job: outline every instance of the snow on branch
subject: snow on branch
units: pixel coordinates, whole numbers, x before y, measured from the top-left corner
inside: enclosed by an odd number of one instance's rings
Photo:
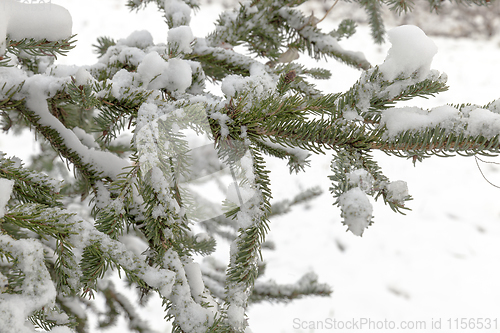
[[[32,39],[54,41],[68,39],[72,33],[72,19],[70,14],[64,7],[50,3],[45,3],[31,4],[21,3],[14,0],[0,0],[0,55],[3,55],[7,46],[5,42],[7,36],[12,40]]]

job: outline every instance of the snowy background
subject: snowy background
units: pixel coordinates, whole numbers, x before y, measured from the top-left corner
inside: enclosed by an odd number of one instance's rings
[[[324,191],[323,195],[309,204],[295,208],[291,214],[273,219],[268,239],[277,244],[274,251],[264,250],[264,258],[268,264],[265,279],[273,279],[279,283],[293,283],[310,270],[318,273],[319,281],[332,285],[334,292],[330,298],[312,298],[295,301],[289,304],[257,304],[249,309],[249,322],[253,332],[316,332],[312,327],[328,320],[346,321],[361,320],[407,322],[421,321],[426,323],[426,329],[413,330],[419,332],[500,332],[500,190],[486,182],[472,157],[432,158],[413,166],[411,161],[375,154],[385,173],[392,180],[405,180],[414,199],[408,205],[413,209],[404,216],[394,213],[380,202],[374,205],[375,222],[361,238],[345,232],[346,228],[340,222],[340,210],[332,205],[333,200],[328,193],[331,156],[313,157],[311,168],[299,175],[288,175],[286,165],[274,159],[269,159],[274,198],[291,198],[302,189],[319,185]],[[474,39],[431,37],[439,48],[431,67],[448,74],[450,90],[432,99],[410,101],[407,105],[430,107],[451,103],[474,103],[482,105],[500,97],[500,38],[478,37]],[[124,0],[51,0],[69,9],[73,17],[73,33],[77,34],[77,47],[66,56],[59,59],[60,63],[82,65],[95,63],[97,58],[90,47],[98,36],[109,36],[117,39],[126,37],[135,30],[149,30],[157,43],[165,43],[168,29],[154,5],[137,13],[127,11]],[[310,66],[322,66],[332,70],[332,80],[318,82],[318,86],[326,92],[346,91],[359,77],[360,72],[333,61],[317,65],[302,55],[299,61]],[[346,49],[363,52],[372,64],[382,64],[390,44],[373,45],[368,27],[360,26],[356,35],[340,44]],[[0,136],[0,150],[26,160],[37,147],[30,133],[15,137]],[[194,35],[202,37],[212,30],[212,23],[224,7],[214,3],[204,7],[192,18],[191,25]],[[483,318],[496,319],[496,329],[448,329],[448,319],[457,320]],[[143,312],[157,332],[169,332],[158,302],[153,301]],[[500,185],[500,166],[480,162],[481,169],[491,182]],[[343,18],[336,16],[334,8],[330,20],[323,21],[320,25],[329,31]],[[215,254],[222,260],[227,261],[227,249],[223,248]],[[432,330],[431,323],[440,320],[443,328]],[[359,332],[385,332],[389,329],[364,329]],[[213,87],[214,93],[220,94],[220,87]],[[488,159],[500,163],[500,158]],[[337,330],[345,333],[357,330]],[[124,331],[118,328],[107,332]]]

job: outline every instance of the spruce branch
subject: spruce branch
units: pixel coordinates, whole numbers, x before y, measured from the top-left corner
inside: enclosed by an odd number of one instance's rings
[[[25,168],[16,160],[5,157],[5,154],[0,154],[0,178],[10,179],[15,181],[13,196],[21,203],[37,203],[51,207],[62,205],[60,201],[61,197],[58,190],[57,185],[54,181],[45,175]]]
[[[286,214],[290,212],[293,206],[304,203],[308,202],[321,195],[323,193],[319,187],[312,187],[300,193],[295,196],[291,200],[287,199],[281,200],[277,202],[272,203],[271,207],[271,211],[269,215],[270,218],[274,216]]]
[[[19,40],[9,40],[7,47],[7,53],[10,53],[16,56],[20,56],[21,53],[25,53],[30,56],[51,56],[57,58],[57,55],[66,55],[69,51],[75,47],[76,40],[73,38],[77,35],[74,35],[66,39],[57,41],[49,41],[45,39],[39,40],[30,38],[26,38]]]
[[[273,281],[263,282],[257,282],[249,300],[253,304],[265,301],[280,303],[287,303],[295,299],[299,299],[306,296],[316,296],[327,297],[331,295],[332,291],[329,285],[318,283],[316,274],[312,273],[308,273],[301,277],[296,283],[280,285]]]
[[[284,7],[278,11],[281,17],[293,30],[300,37],[293,45],[298,47],[301,50],[307,51],[310,56],[318,59],[325,56],[333,57],[335,59],[353,67],[360,69],[367,69],[371,67],[367,60],[363,56],[358,53],[344,50],[339,46],[336,40],[331,36],[322,32],[314,25],[310,25],[308,20],[299,11]]]
[[[339,41],[344,38],[349,38],[355,34],[356,30],[356,23],[351,19],[346,19],[342,20],[337,29],[333,30],[328,34],[333,37],[334,37]]]
[[[297,283],[285,285],[260,281],[265,268],[261,253],[270,224],[269,217],[289,212],[292,206],[309,201],[321,193],[313,187],[289,199],[271,203],[271,180],[262,154],[288,160],[290,172],[304,170],[308,154],[334,152],[330,190],[346,224],[358,236],[373,222],[369,197],[380,198],[393,210],[402,214],[411,198],[403,181],[390,181],[370,154],[376,150],[415,161],[431,156],[498,154],[500,149],[498,129],[500,104],[497,100],[483,107],[469,104],[453,105],[427,110],[419,108],[395,108],[397,102],[419,97],[429,97],[446,90],[445,75],[415,67],[389,80],[381,66],[373,68],[361,54],[342,49],[337,41],[351,36],[356,28],[353,21],[345,18],[337,29],[325,34],[317,25],[324,19],[304,15],[297,7],[306,1],[259,0],[241,4],[235,11],[222,13],[212,34],[195,40],[192,53],[178,49],[180,40],[154,46],[146,34],[117,41],[108,37],[98,38],[95,47],[100,59],[98,64],[80,69],[74,76],[60,77],[52,64],[41,74],[40,57],[55,57],[73,48],[73,39],[52,42],[29,39],[7,42],[7,55],[19,56],[17,68],[5,68],[11,61],[7,58],[0,59],[3,85],[0,90],[0,107],[5,130],[29,126],[49,142],[53,150],[46,150],[32,164],[38,168],[52,168],[58,154],[74,169],[78,180],[60,190],[52,179],[27,169],[16,160],[0,156],[0,177],[14,180],[13,199],[8,202],[0,222],[0,278],[8,280],[0,297],[0,311],[17,321],[6,329],[15,333],[27,320],[47,331],[59,325],[74,327],[80,333],[85,332],[88,318],[85,309],[105,318],[101,327],[111,326],[123,314],[134,331],[150,332],[148,325],[137,313],[129,300],[107,281],[109,272],[125,273],[127,282],[138,287],[144,296],[150,291],[158,292],[174,332],[243,332],[247,325],[245,310],[253,301],[287,302],[307,295],[328,296],[332,291],[312,274],[306,274]],[[332,58],[363,71],[359,80],[345,93],[323,94],[308,79],[332,79],[329,70],[306,67],[294,61],[303,52],[315,58]],[[202,178],[220,171],[221,165],[230,167],[225,174],[233,176],[234,182],[221,208],[204,204],[212,200],[187,192],[183,182],[202,183]],[[126,4],[135,11],[153,2],[164,13],[168,28],[183,26],[187,33],[191,9],[197,9],[196,0],[131,0]],[[382,4],[399,13],[412,10],[412,1],[358,0],[368,14],[374,40],[382,43],[384,34],[381,12]],[[195,255],[207,256],[216,250],[215,235],[232,242],[229,265],[206,261],[200,266],[195,261]],[[88,221],[62,207],[74,205],[73,195],[92,193]],[[208,157],[206,146],[191,154],[190,139],[184,129],[211,139],[218,156]],[[223,98],[204,92],[206,79],[222,83]],[[102,313],[85,296],[103,295],[107,308]],[[160,79],[177,79],[177,73],[185,81],[181,86],[159,83]],[[132,252],[126,239],[139,242],[142,249]],[[24,305],[24,309],[12,309],[8,298]],[[246,46],[249,55],[239,54],[235,46]],[[398,121],[403,117],[418,117],[419,122]],[[170,71],[175,64],[186,65],[183,71]],[[215,184],[224,190],[228,188],[219,178]],[[442,3],[430,0],[430,6],[438,8]],[[474,0],[456,3],[488,3]],[[193,232],[200,226],[206,233]],[[265,58],[266,65],[254,58]]]
[[[40,121],[40,117],[34,112],[28,109],[25,105],[16,107],[20,112],[26,121],[45,137],[45,138],[60,155],[66,158],[78,169],[81,174],[91,182],[101,178],[100,172],[94,169],[94,165],[84,162],[81,157],[74,151],[68,148],[64,143],[64,141],[60,134],[54,129],[49,126],[42,125]]]
[[[225,49],[220,47],[214,47],[206,45],[202,45],[202,40],[197,40],[194,46],[193,54],[187,55],[187,59],[202,62],[204,73],[208,77],[213,81],[218,81],[230,74],[237,74],[247,75],[249,74],[250,66],[248,57],[239,54],[229,49]]]
[[[409,158],[433,156],[449,157],[456,154],[464,156],[471,156],[479,154],[485,156],[496,156],[500,151],[500,134],[490,137],[485,137],[481,135],[469,135],[461,131],[454,133],[447,130],[448,129],[437,126],[435,127],[417,131],[411,130],[405,131],[397,135],[393,139],[386,142],[376,143],[372,145],[372,149],[377,149],[401,157]]]
[[[95,48],[94,52],[98,54],[98,58],[100,58],[104,56],[109,48],[116,45],[116,41],[112,38],[105,36],[101,37],[98,37],[97,40],[97,44],[95,44],[91,45]]]
[[[378,0],[361,0],[359,2],[361,6],[365,8],[369,18],[369,24],[372,32],[372,36],[375,42],[381,45],[384,41],[385,30],[382,17],[382,7],[381,5],[382,1]]]
[[[414,2],[413,0],[387,0],[386,3],[389,7],[390,10],[395,12],[399,15],[410,12],[413,10]]]

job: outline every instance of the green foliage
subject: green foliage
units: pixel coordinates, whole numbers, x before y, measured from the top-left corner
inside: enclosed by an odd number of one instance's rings
[[[466,104],[450,106],[457,113],[452,125],[438,122],[393,133],[383,118],[398,102],[420,97],[428,98],[447,90],[446,76],[432,71],[423,77],[420,69],[388,80],[379,66],[372,67],[362,55],[341,48],[337,41],[353,36],[357,26],[347,17],[329,34],[317,27],[320,20],[299,10],[304,1],[260,0],[246,3],[220,15],[213,32],[190,43],[192,53],[180,49],[179,40],[160,45],[129,45],[109,37],[100,37],[94,46],[101,63],[83,68],[62,78],[54,74],[53,59],[73,48],[72,37],[62,41],[8,40],[6,53],[0,61],[1,71],[18,70],[26,74],[15,82],[1,76],[0,107],[4,131],[19,131],[27,127],[37,134],[43,152],[33,158],[30,169],[14,158],[0,156],[0,178],[13,181],[13,192],[0,218],[0,277],[2,294],[39,302],[23,317],[45,331],[64,324],[80,333],[90,332],[88,314],[96,315],[103,330],[115,324],[120,316],[126,317],[131,331],[150,332],[147,320],[142,319],[125,294],[109,279],[113,273],[124,274],[123,281],[138,288],[144,299],[157,292],[174,332],[243,332],[247,328],[246,308],[260,302],[287,302],[307,296],[329,296],[333,291],[310,272],[291,285],[262,280],[266,266],[261,249],[275,247],[265,240],[273,219],[322,194],[317,188],[308,189],[289,199],[278,198],[272,204],[271,179],[266,157],[285,159],[292,174],[307,171],[310,154],[332,154],[330,191],[348,227],[354,214],[344,202],[348,192],[383,200],[393,211],[403,214],[411,197],[400,182],[390,181],[371,154],[376,150],[417,162],[429,156],[498,154],[500,135],[473,132],[467,122],[476,106]],[[360,78],[348,91],[326,94],[314,87],[312,80],[338,79],[324,68],[308,68],[295,61],[299,55],[336,60],[360,70]],[[136,11],[153,2],[164,14],[169,29],[185,29],[197,1],[133,0],[126,5]],[[412,11],[412,1],[358,0],[359,5],[367,12],[374,42],[383,43],[385,32],[381,14],[383,4],[400,14]],[[236,194],[216,206],[210,197],[189,191],[187,184],[199,185],[215,179],[216,187],[227,189],[221,178],[233,178]],[[231,243],[230,264],[218,262],[212,255],[223,242]],[[182,74],[167,71],[184,65],[190,83],[183,90],[175,79]],[[205,91],[205,80],[222,85],[223,98]],[[191,132],[207,140],[193,155]],[[481,110],[498,113],[500,103],[495,100]],[[106,309],[98,310],[91,298],[102,297]],[[46,81],[37,85],[33,73],[53,84],[48,94]],[[430,0],[430,6],[437,11],[442,2]],[[457,1],[461,3],[485,4],[489,1]],[[364,222],[373,223],[370,210]],[[418,109],[422,116],[432,111]],[[55,285],[56,298],[49,289]],[[194,261],[204,256],[201,265]],[[246,54],[237,52],[242,45]]]
[[[6,54],[1,57],[0,66],[8,66],[8,61],[12,56],[19,57],[36,57],[49,56],[57,58],[57,55],[66,55],[70,50],[74,48],[76,40],[72,39],[76,36],[74,35],[64,40],[56,41],[48,41],[45,39],[39,40],[31,38],[26,38],[19,40],[9,40]]]

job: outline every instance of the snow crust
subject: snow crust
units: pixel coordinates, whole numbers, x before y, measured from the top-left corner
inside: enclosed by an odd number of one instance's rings
[[[409,77],[416,73],[419,79],[423,79],[428,75],[433,58],[437,51],[437,47],[433,41],[418,27],[410,25],[404,25],[392,29],[388,31],[389,40],[392,45],[383,64],[378,67],[383,74],[386,80],[391,81],[400,76]]]
[[[7,36],[13,40],[20,40],[25,38],[46,39],[50,41],[54,41],[69,38],[72,34],[72,18],[68,10],[61,6],[50,3],[28,4],[18,2],[14,0],[0,0],[0,54],[4,54],[6,49],[5,41]]]

